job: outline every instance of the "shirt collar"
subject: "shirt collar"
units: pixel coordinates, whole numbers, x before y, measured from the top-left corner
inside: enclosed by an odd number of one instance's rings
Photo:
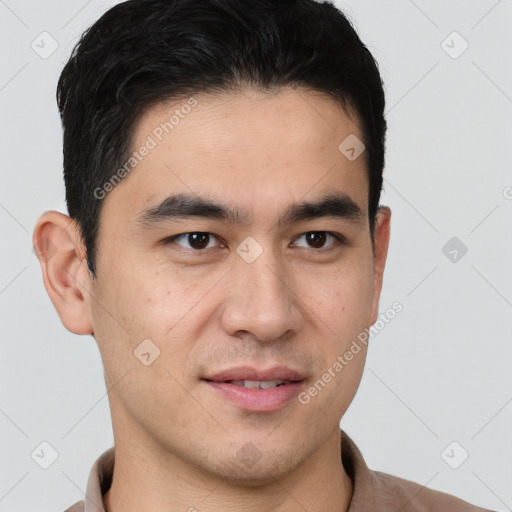
[[[89,475],[85,500],[84,512],[105,512],[103,501],[103,496],[110,488],[112,481],[115,460],[114,453],[114,446],[106,451],[94,462]]]
[[[345,432],[341,431],[342,442],[341,455],[342,463],[353,484],[353,495],[347,512],[361,512],[376,509],[377,502],[372,474],[365,462],[361,453],[355,444]],[[113,447],[101,455],[92,466],[88,480],[84,512],[105,512],[103,504],[103,496],[110,488],[112,481],[115,460]]]

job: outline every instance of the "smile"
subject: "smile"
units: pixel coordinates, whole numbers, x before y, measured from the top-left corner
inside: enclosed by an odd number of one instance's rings
[[[274,388],[291,383],[291,381],[285,380],[269,380],[265,381],[249,380],[234,380],[232,381],[223,381],[223,382],[231,384],[238,386],[242,386],[249,389],[270,389]]]

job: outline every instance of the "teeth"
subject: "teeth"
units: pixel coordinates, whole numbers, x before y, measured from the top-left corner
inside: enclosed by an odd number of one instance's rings
[[[267,389],[274,388],[287,383],[289,381],[281,380],[263,381],[241,380],[236,381],[231,381],[231,384],[245,387],[251,389],[256,389],[260,388],[263,389]]]
[[[273,381],[261,381],[259,384],[262,389],[266,389],[273,388],[286,383],[286,381],[280,380],[275,380]]]

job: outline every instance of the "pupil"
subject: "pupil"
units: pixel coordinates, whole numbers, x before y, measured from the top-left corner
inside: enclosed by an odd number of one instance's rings
[[[325,244],[326,234],[321,232],[310,232],[308,233],[307,234],[307,239],[309,244],[316,248],[322,247]]]
[[[207,246],[208,245],[209,237],[208,233],[191,233],[189,236],[189,242],[191,246],[197,249],[201,249]]]

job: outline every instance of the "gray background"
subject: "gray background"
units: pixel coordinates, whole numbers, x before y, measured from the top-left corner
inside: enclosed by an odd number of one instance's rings
[[[389,134],[383,202],[393,209],[392,237],[380,311],[399,300],[405,309],[372,340],[366,371],[357,397],[341,424],[359,445],[370,467],[401,476],[496,510],[512,510],[512,373],[509,366],[512,360],[512,273],[510,269],[512,250],[512,175],[511,171],[512,97],[512,1],[354,0],[336,3],[350,16],[380,65],[387,90]],[[58,76],[81,32],[116,1],[43,1],[0,0],[0,68],[1,154],[0,225],[2,236],[0,275],[0,307],[2,324],[2,356],[0,360],[0,511],[61,511],[83,496],[90,465],[113,441],[101,363],[93,338],[75,336],[64,329],[44,289],[38,262],[31,249],[31,233],[38,215],[49,208],[66,212],[62,176],[60,123],[54,97]],[[42,469],[30,455],[45,440],[60,454],[48,469]],[[454,236],[466,245],[469,251],[454,263],[441,249]],[[52,49],[46,30],[58,44],[57,51],[43,59],[31,46],[32,41],[40,53]],[[458,469],[451,468],[463,459],[464,449],[470,456]],[[459,57],[466,40],[470,47]]]

